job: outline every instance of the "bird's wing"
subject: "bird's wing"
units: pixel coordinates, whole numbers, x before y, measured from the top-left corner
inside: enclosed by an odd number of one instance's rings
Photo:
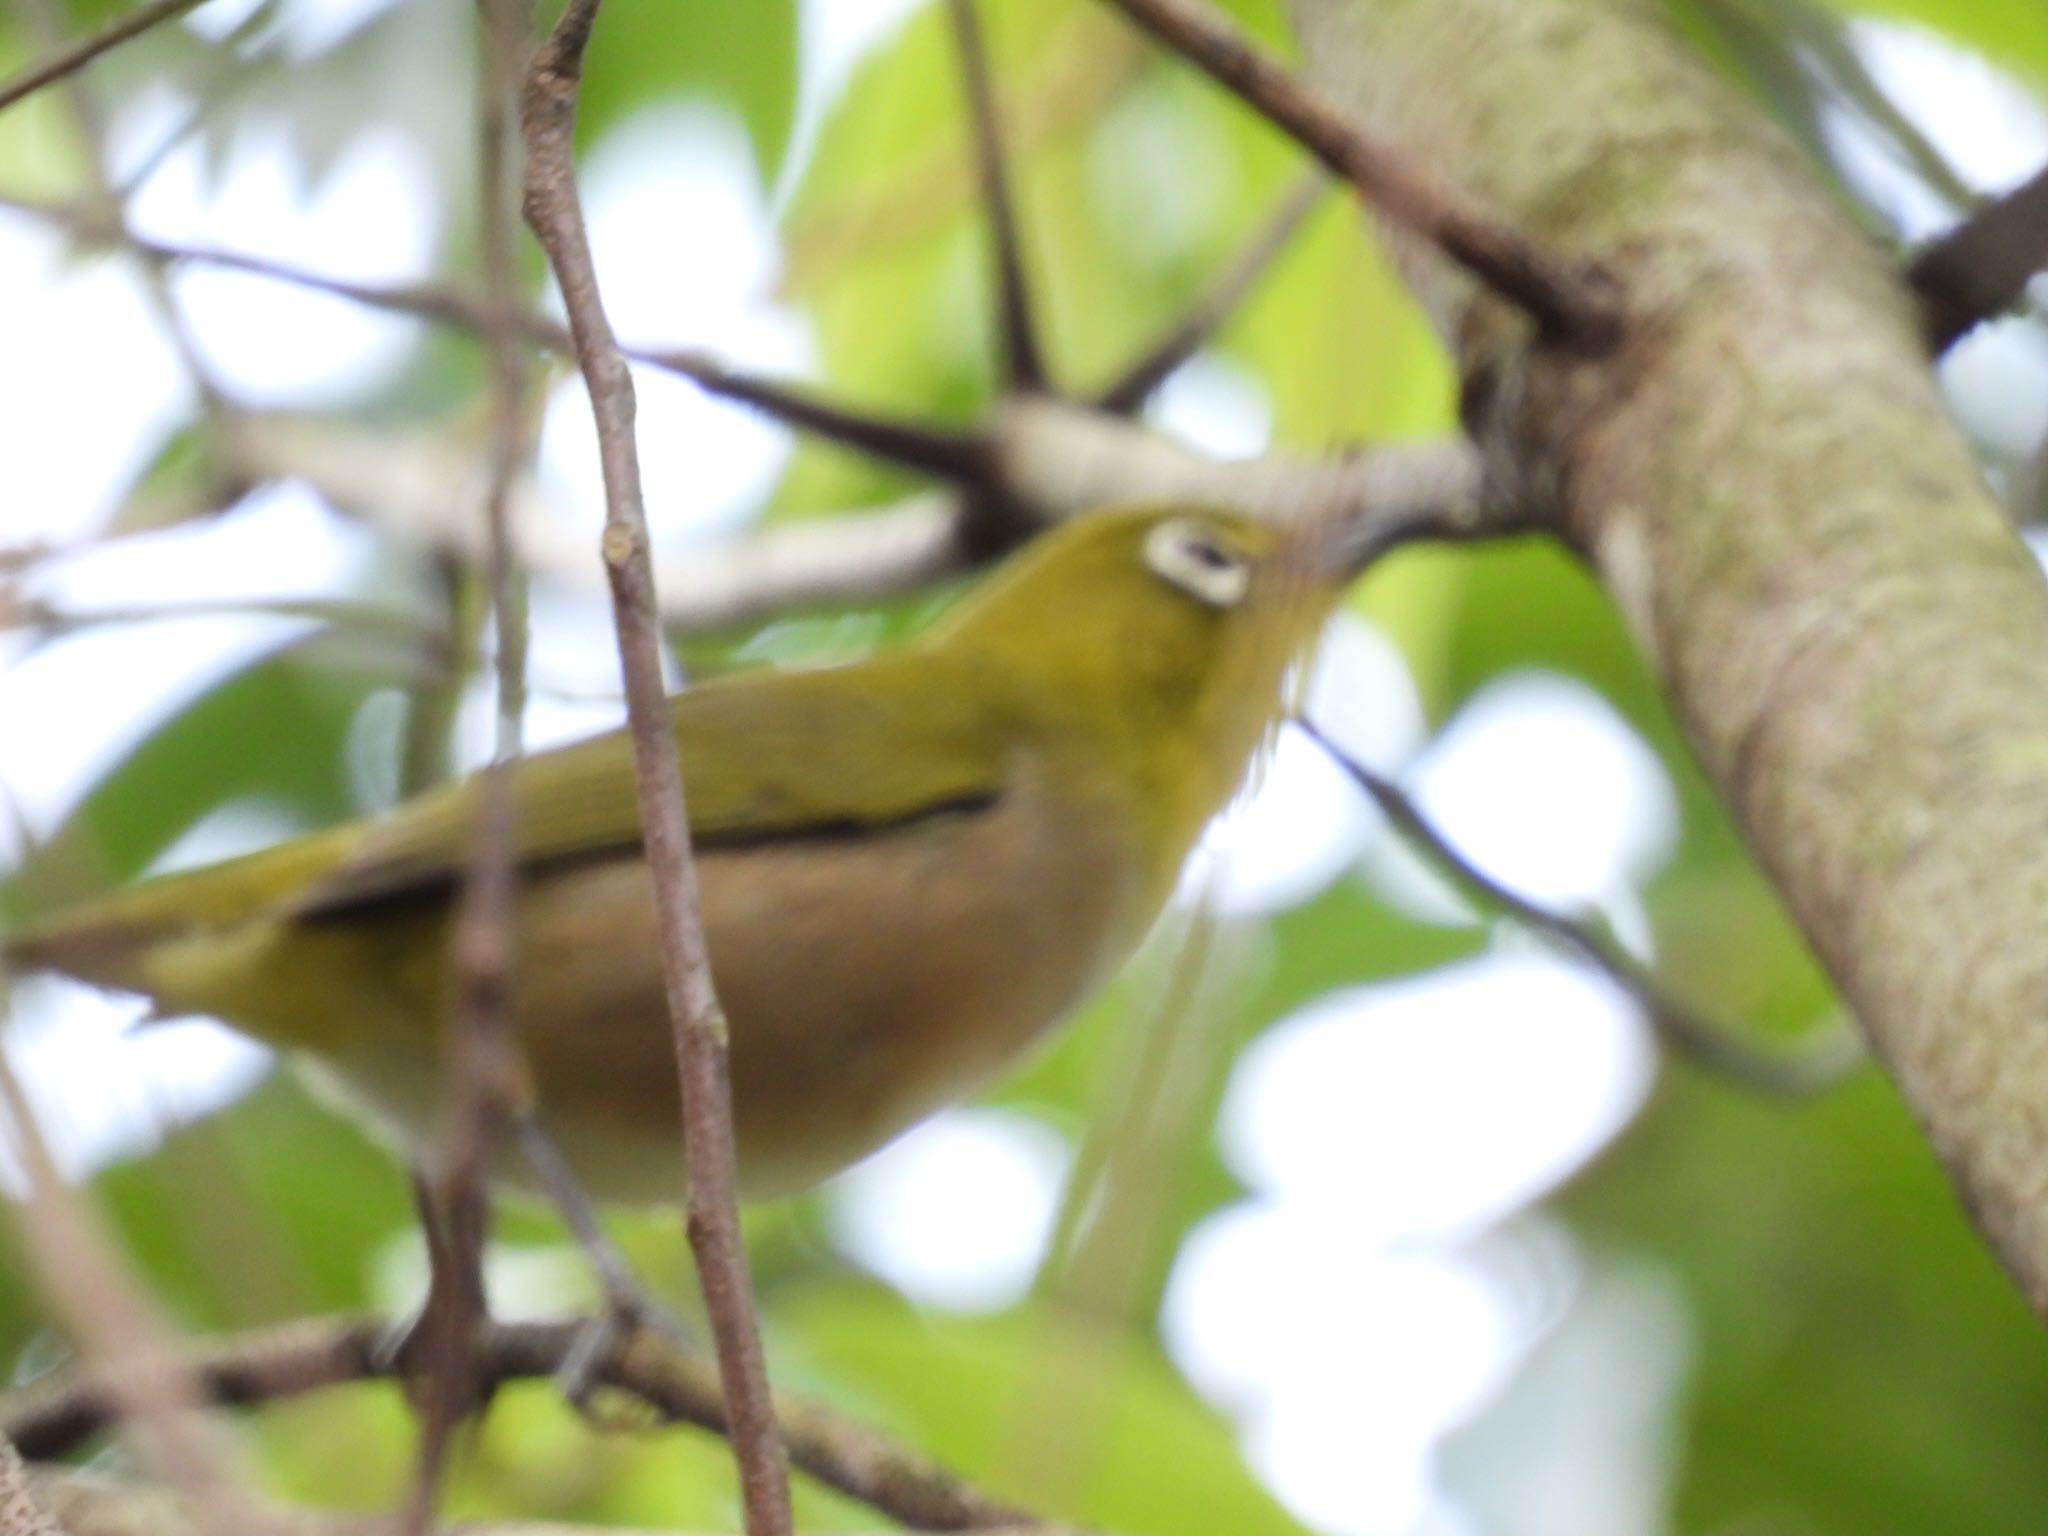
[[[704,848],[863,834],[943,812],[982,809],[1000,797],[1005,766],[1005,736],[973,689],[954,679],[923,675],[937,659],[914,652],[863,662],[858,679],[847,669],[746,675],[689,689],[672,701],[693,843]],[[515,859],[523,873],[640,848],[641,831],[630,741],[621,730],[522,759],[514,773]],[[294,916],[337,919],[392,900],[442,893],[458,878],[471,846],[477,802],[472,780],[424,795],[367,832],[347,858],[292,905]]]

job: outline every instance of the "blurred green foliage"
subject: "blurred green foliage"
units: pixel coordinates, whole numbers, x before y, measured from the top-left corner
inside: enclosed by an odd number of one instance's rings
[[[1650,1516],[1683,1533],[1952,1533],[2038,1529],[2048,1518],[2048,1352],[2037,1326],[1969,1231],[1913,1126],[1876,1073],[1808,1109],[1762,1103],[1670,1067],[1635,1124],[1553,1207],[1579,1239],[1586,1275],[1568,1330],[1621,1294],[1601,1277],[1651,1275],[1681,1303],[1681,1380],[1661,1401],[1671,1457],[1651,1470]],[[1083,1307],[1054,1263],[1031,1300],[984,1318],[921,1312],[836,1254],[814,1197],[752,1216],[771,1353],[782,1380],[862,1414],[1048,1514],[1137,1533],[1295,1529],[1237,1454],[1229,1421],[1178,1377],[1155,1332],[1157,1301],[1183,1237],[1242,1193],[1207,1131],[1236,1050],[1286,1013],[1337,985],[1422,971],[1478,952],[1484,931],[1404,916],[1349,876],[1261,926],[1229,931],[1215,1018],[1116,1308]],[[608,0],[593,46],[580,133],[586,150],[641,110],[681,102],[738,117],[764,189],[780,185],[781,294],[810,328],[822,381],[837,398],[929,419],[971,420],[994,388],[983,226],[972,191],[954,62],[939,7],[923,5],[861,60],[799,148],[800,8],[790,0]],[[1272,131],[1087,0],[994,0],[984,8],[1019,169],[1029,258],[1056,376],[1082,389],[1110,376],[1205,283],[1290,184],[1297,159]],[[1537,545],[1403,554],[1358,599],[1403,650],[1432,723],[1503,672],[1545,666],[1602,691],[1666,763],[1683,816],[1679,848],[1642,892],[1662,970],[1679,992],[1766,1035],[1792,1036],[1828,1014],[1828,990],[1690,761],[1619,621],[1571,557]],[[274,1081],[229,1111],[98,1177],[95,1188],[131,1255],[180,1327],[220,1331],[326,1309],[392,1305],[414,1248],[398,1163],[288,1082]],[[311,826],[361,809],[347,744],[372,693],[421,687],[421,657],[327,638],[265,656],[172,710],[111,765],[2,892],[15,915],[133,875],[212,810],[255,801]],[[1453,430],[1455,386],[1446,360],[1360,219],[1334,195],[1319,209],[1211,350],[1263,400],[1277,444],[1313,451]],[[507,1391],[461,1458],[453,1512],[661,1525],[737,1524],[722,1448],[694,1434],[594,1435],[540,1386]],[[278,1493],[360,1509],[388,1504],[406,1477],[410,1419],[395,1392],[361,1388],[250,1418],[245,1438]],[[1594,1378],[1550,1370],[1543,1344],[1449,1458],[1451,1480],[1504,1536],[1551,1530],[1516,1482],[1594,1394],[1625,1400],[1629,1360]],[[285,6],[270,0],[237,29],[236,89],[208,136],[245,111],[293,123],[311,177],[358,128],[354,92],[383,31],[444,0],[412,0],[373,14],[327,58],[293,66],[263,40]],[[1154,956],[993,1096],[1083,1141],[1111,1114],[1162,965]],[[2036,0],[1838,0],[1834,15],[1913,21],[2048,92],[2048,11]],[[824,516],[905,490],[907,480],[827,446],[802,444],[762,514]],[[86,157],[65,115],[46,97],[0,123],[0,172],[10,190],[61,190]],[[435,338],[389,398],[354,403],[368,415],[458,410],[482,376],[461,344]],[[140,91],[155,74],[202,81],[209,48],[175,31],[142,41],[104,66],[109,93]],[[50,1354],[21,1256],[0,1266],[0,1345],[25,1361]],[[688,1282],[672,1221],[631,1215],[619,1233],[657,1286],[684,1301]],[[1798,72],[1768,80],[1719,47],[1712,56],[1786,119],[1818,120],[1826,88]],[[458,146],[417,143],[448,195],[450,272],[475,248]],[[401,596],[441,622],[415,556],[396,550],[360,598]],[[699,645],[706,662],[809,646],[800,624]],[[1768,28],[1791,14],[1772,0],[1670,0],[1688,26],[1736,12]],[[38,53],[25,11],[0,9],[0,74]],[[873,1517],[806,1488],[806,1526],[853,1529]],[[1287,46],[1281,7],[1265,0],[1230,7],[1270,44]],[[523,1252],[555,1242],[546,1219],[515,1207],[503,1232]],[[106,0],[68,0],[68,26],[96,26],[123,8]],[[881,629],[915,622],[929,603],[893,607]]]
[[[2029,0],[1830,0],[1831,7],[1843,15],[1887,18],[1912,23],[1948,38],[1951,42],[2029,80],[2038,89],[2048,86],[2048,14]]]

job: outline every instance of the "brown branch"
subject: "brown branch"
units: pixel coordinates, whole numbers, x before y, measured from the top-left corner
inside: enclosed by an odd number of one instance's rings
[[[208,366],[160,264],[150,263],[145,273],[144,288],[147,299],[196,394],[203,422],[221,439],[231,430],[237,411]],[[80,74],[64,80],[64,96],[86,149],[86,175],[90,190],[101,206],[120,214],[121,194],[112,177],[107,150],[107,115],[90,81]],[[60,33],[64,13],[55,0],[18,0],[24,15],[46,40],[54,42]]]
[[[0,1129],[28,1188],[19,1210],[34,1276],[54,1317],[85,1358],[105,1370],[104,1413],[133,1435],[140,1451],[161,1474],[207,1504],[228,1536],[257,1536],[259,1526],[228,1445],[195,1412],[201,1393],[169,1343],[170,1333],[122,1262],[98,1211],[59,1174],[33,1108],[6,1053],[0,1051]]]
[[[394,642],[448,650],[452,641],[445,628],[410,611],[387,604],[346,599],[263,598],[208,600],[180,600],[72,609],[38,595],[23,594],[11,586],[0,586],[0,631],[32,632],[39,638],[52,638],[102,627],[179,621],[196,617],[261,617],[305,620],[341,629],[353,629],[389,638]]]
[[[253,255],[219,248],[165,242],[137,233],[103,212],[81,206],[12,196],[0,196],[0,208],[56,225],[83,243],[112,244],[155,261],[184,262],[234,271],[337,297],[371,308],[404,314],[482,334],[491,322],[481,304],[452,289],[430,284],[382,284],[351,282]],[[562,351],[568,349],[567,335],[556,330]],[[535,321],[531,324],[546,330],[545,322]]]
[[[65,48],[0,85],[0,112],[51,84],[75,74],[101,55],[139,35],[194,8],[201,0],[154,0],[88,38]]]
[[[1327,178],[1319,171],[1311,171],[1287,193],[1233,261],[1177,320],[1093,400],[1096,408],[1110,414],[1129,415],[1140,409],[1155,390],[1176,370],[1209,341],[1292,238],[1327,190]]]
[[[978,1530],[1028,1522],[1028,1518],[917,1452],[815,1401],[779,1393],[774,1403],[795,1464],[822,1484],[918,1530]],[[394,1369],[381,1346],[387,1326],[376,1318],[315,1318],[185,1348],[180,1364],[212,1404],[233,1407],[260,1405],[343,1384],[386,1378]],[[644,1330],[616,1345],[594,1364],[596,1383],[641,1399],[666,1420],[724,1433],[726,1421],[717,1367],[711,1358]],[[116,1420],[115,1382],[110,1373],[53,1378],[0,1398],[0,1429],[31,1459],[47,1460],[70,1453]],[[588,1318],[551,1323],[487,1323],[479,1347],[490,1385],[555,1378],[591,1325]]]
[[[1178,499],[1236,506],[1254,515],[1286,519],[1320,514],[1335,504],[1410,521],[1418,510],[1435,509],[1445,537],[1485,536],[1517,530],[1515,508],[1482,501],[1479,459],[1462,442],[1391,447],[1322,460],[1271,457],[1218,464],[1144,428],[1039,395],[1009,399],[982,430],[959,434],[867,418],[730,370],[700,352],[625,349],[628,357],[697,378],[707,389],[900,461],[919,457],[957,484],[995,496],[1044,522],[1116,502]],[[883,599],[969,568],[990,552],[964,538],[957,499],[928,495],[886,510],[772,527],[720,548],[664,559],[659,575],[664,618],[681,628],[708,629],[748,622],[794,607]],[[472,513],[439,489],[468,473],[468,460],[434,439],[409,452],[389,434],[261,415],[245,418],[237,433],[238,471],[251,478],[302,475],[338,505],[404,536],[480,552]],[[492,324],[485,305],[433,284],[387,287],[349,283],[236,253],[148,242],[75,210],[0,198],[0,205],[52,220],[90,239],[122,239],[162,257],[222,266],[480,334]],[[552,574],[576,580],[576,562],[547,542],[556,527],[528,493],[518,512],[530,559]],[[520,322],[529,340],[557,351],[573,347],[563,331],[529,316]]]
[[[1769,31],[1776,43],[1799,65],[1823,75],[1840,99],[1861,115],[1868,127],[1885,138],[1930,190],[1953,208],[1964,208],[1976,200],[1974,191],[1920,126],[1873,77],[1862,55],[1845,34],[1844,17],[1814,0],[1770,0],[1750,26]]]
[[[1646,966],[1590,926],[1532,901],[1502,884],[1464,856],[1429,820],[1405,791],[1337,746],[1308,717],[1297,716],[1297,724],[1373,799],[1392,825],[1449,875],[1529,930],[1547,938],[1604,975],[1634,1001],[1653,1030],[1674,1049],[1701,1066],[1767,1095],[1790,1098],[1808,1097],[1836,1085],[1867,1060],[1858,1036],[1852,1028],[1830,1030],[1794,1057],[1766,1052],[1670,996]]]
[[[510,196],[512,123],[528,26],[519,0],[478,0],[483,59],[479,84],[479,213],[491,373],[491,437],[484,507],[486,534],[485,580],[496,641],[496,738],[492,761],[481,778],[473,848],[449,938],[456,997],[449,1055],[450,1104],[434,1167],[421,1184],[421,1207],[434,1261],[428,1303],[418,1325],[422,1367],[421,1430],[415,1473],[399,1522],[404,1536],[421,1536],[431,1523],[453,1430],[479,1400],[478,1328],[487,1313],[481,1272],[491,1213],[486,1170],[511,1120],[528,1098],[510,1023],[515,885],[511,773],[519,757],[526,696],[526,625],[508,509],[526,436],[526,348],[516,321],[515,217]]]
[[[661,639],[634,434],[635,397],[631,376],[603,308],[573,174],[573,126],[584,54],[598,0],[572,0],[531,62],[520,101],[525,150],[524,209],[557,277],[595,417],[607,506],[603,551],[612,588],[648,863],[653,881],[669,1010],[675,1032],[685,1144],[687,1231],[712,1328],[725,1390],[749,1536],[788,1536],[791,1523],[785,1454],[769,1393],[738,1217],[726,1026],[707,959],[677,744],[671,730],[660,662]]]
[[[1327,96],[1266,55],[1220,14],[1197,0],[1109,0],[1134,24],[1204,71],[1306,148],[1385,217],[1427,239],[1488,286],[1535,317],[1547,337],[1602,352],[1619,341],[1623,317],[1620,296],[1610,278],[1588,265],[1571,263],[1429,177],[1359,129]]]
[[[987,482],[986,443],[978,433],[954,431],[833,405],[796,386],[770,381],[727,366],[701,350],[689,348],[651,349],[623,347],[623,356],[690,379],[711,394],[756,408],[787,426],[810,432],[859,451],[954,484],[977,488]],[[561,349],[555,334],[542,333],[537,322],[534,338],[553,349]]]
[[[1962,223],[1921,251],[1908,266],[1907,278],[1922,299],[1924,328],[1930,352],[1938,356],[1981,321],[1995,316],[2019,302],[2032,278],[2048,267],[2048,165],[2023,183],[1981,208]]]
[[[1006,384],[1014,390],[1045,389],[1048,378],[1034,323],[1029,286],[1025,275],[1021,237],[1006,167],[998,105],[974,0],[947,0],[970,122],[977,178],[990,229],[990,241],[997,280],[998,326]]]
[[[950,482],[976,486],[986,479],[985,445],[978,436],[843,408],[819,399],[799,387],[769,380],[732,368],[700,349],[627,346],[619,348],[625,358],[685,377],[716,397],[751,406],[783,423]],[[0,196],[0,207],[58,224],[83,240],[113,243],[157,262],[186,262],[230,270],[486,336],[496,322],[487,305],[457,290],[437,284],[376,284],[347,281],[239,252],[158,241],[125,229],[119,222],[84,209]],[[528,343],[564,356],[577,355],[571,333],[539,317],[521,312],[513,320]]]
[[[783,299],[824,290],[862,262],[915,248],[955,226],[976,194],[972,159],[949,137],[934,135],[930,143],[895,166],[812,208],[793,207],[784,220],[783,261],[773,289]],[[1084,131],[1117,103],[1142,75],[1151,55],[1141,39],[1110,17],[1079,8],[1061,9],[1057,26],[1033,53],[1029,89],[1011,92],[1004,100],[1004,142],[1016,164]]]
[[[30,1472],[31,1492],[68,1524],[73,1536],[213,1536],[214,1523],[204,1508],[160,1485],[121,1480],[94,1472],[37,1468]],[[263,1513],[268,1536],[389,1536],[389,1523],[377,1517],[265,1504]],[[453,1536],[691,1536],[681,1531],[637,1531],[629,1527],[493,1520],[450,1522],[442,1528]],[[1054,1536],[1044,1525],[989,1527],[981,1536]],[[0,1523],[0,1536],[8,1536],[8,1528]]]

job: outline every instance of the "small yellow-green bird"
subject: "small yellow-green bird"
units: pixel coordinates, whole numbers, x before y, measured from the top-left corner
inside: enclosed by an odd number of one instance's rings
[[[833,1173],[1001,1071],[1122,963],[1160,911],[1199,832],[1236,790],[1278,713],[1282,680],[1359,564],[1330,534],[1286,533],[1225,512],[1153,507],[1083,516],[1033,542],[912,643],[840,668],[741,674],[684,690],[672,702],[715,984],[728,1014],[741,1189],[750,1198],[795,1190]],[[5,943],[5,960],[147,995],[160,1015],[203,1014],[314,1062],[386,1124],[418,1142],[436,1122],[451,1006],[450,917],[475,819],[475,779],[431,791],[379,819],[323,831],[218,866],[156,878]],[[677,1088],[628,737],[617,731],[523,759],[513,775],[518,883],[512,1015],[545,1126],[592,1194],[624,1201],[670,1199],[680,1181]]]

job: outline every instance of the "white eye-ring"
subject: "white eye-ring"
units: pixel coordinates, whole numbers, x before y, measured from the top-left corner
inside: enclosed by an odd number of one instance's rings
[[[1210,527],[1197,519],[1177,518],[1159,523],[1148,532],[1143,549],[1148,566],[1166,581],[1204,602],[1219,608],[1230,607],[1241,601],[1249,587],[1250,567],[1245,558],[1222,542]]]

